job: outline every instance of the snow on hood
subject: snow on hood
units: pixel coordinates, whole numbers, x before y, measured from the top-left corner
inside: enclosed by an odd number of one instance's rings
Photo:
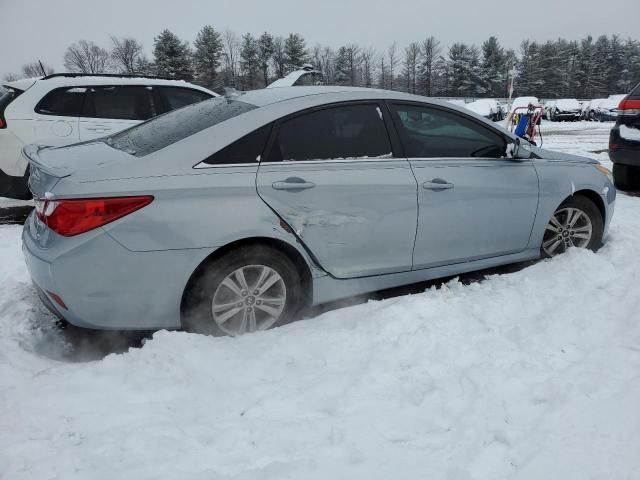
[[[560,99],[554,101],[556,107],[561,111],[580,111],[581,106],[577,99]]]

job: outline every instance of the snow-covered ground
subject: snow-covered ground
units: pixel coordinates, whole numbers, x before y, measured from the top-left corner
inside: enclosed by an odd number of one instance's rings
[[[640,259],[637,250],[640,233],[640,199],[620,195],[607,244],[597,253],[578,251],[465,286],[456,280],[420,293],[338,309],[276,330],[235,338],[213,338],[177,332],[158,332],[140,348],[88,362],[71,361],[64,356],[70,347],[38,304],[21,257],[18,226],[0,227],[0,462],[1,479],[334,479],[427,478],[437,480],[515,479],[610,480],[637,479],[640,466]],[[545,146],[606,160],[605,150],[609,131],[591,122],[588,127],[545,136]]]

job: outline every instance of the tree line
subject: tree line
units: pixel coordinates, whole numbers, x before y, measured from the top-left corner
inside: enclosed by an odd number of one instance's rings
[[[595,98],[629,91],[640,79],[640,41],[621,38],[617,35],[584,38],[576,42],[561,38],[541,43],[524,39],[517,50],[502,47],[495,36],[491,36],[479,46],[461,42],[445,47],[432,35],[401,48],[395,43],[382,50],[350,43],[335,49],[325,45],[309,46],[300,34],[292,33],[284,37],[265,33],[255,37],[249,33],[239,36],[231,30],[219,31],[207,24],[198,32],[192,46],[167,29],[153,39],[153,58],[146,57],[142,42],[132,37],[112,37],[109,48],[104,48],[89,40],[81,40],[69,46],[64,55],[64,64],[67,71],[83,73],[112,73],[150,75],[190,81],[218,91],[228,87],[244,90],[262,88],[275,79],[308,64],[323,72],[327,84],[383,88],[431,96],[454,97],[507,97],[510,75],[516,74],[514,95],[533,95],[543,98]],[[42,71],[42,64],[34,62],[23,67],[23,76],[40,76]],[[53,69],[44,65],[45,71],[49,74]]]

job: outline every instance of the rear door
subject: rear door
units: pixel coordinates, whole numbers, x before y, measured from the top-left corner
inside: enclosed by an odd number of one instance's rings
[[[419,221],[413,262],[415,269],[457,263],[518,252],[527,248],[537,209],[538,199],[538,179],[531,160],[505,159],[506,139],[501,134],[469,116],[443,108],[423,104],[397,103],[391,107],[399,135],[418,182]]]
[[[134,86],[114,85],[112,86],[100,86],[88,87],[87,95],[79,125],[80,140],[84,141],[109,135],[138,124],[143,121],[153,117],[159,113],[154,101],[153,86]]]
[[[408,160],[395,156],[381,105],[375,102],[343,103],[304,112],[278,122],[266,153],[260,164],[257,177],[258,194],[295,232],[326,271],[338,278],[346,278],[410,270],[417,223],[416,184]]]

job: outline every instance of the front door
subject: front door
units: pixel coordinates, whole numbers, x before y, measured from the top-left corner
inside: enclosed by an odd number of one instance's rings
[[[408,160],[394,157],[382,108],[376,103],[357,103],[312,110],[279,122],[270,146],[260,164],[257,177],[258,194],[295,232],[324,269],[335,277],[346,278],[411,270],[417,218],[416,183]]]
[[[450,264],[519,252],[527,248],[538,205],[538,178],[531,160],[505,159],[507,141],[503,135],[469,116],[454,111],[416,104],[396,104],[392,108],[395,123],[405,150],[418,182],[419,219],[414,256],[414,269]]]

